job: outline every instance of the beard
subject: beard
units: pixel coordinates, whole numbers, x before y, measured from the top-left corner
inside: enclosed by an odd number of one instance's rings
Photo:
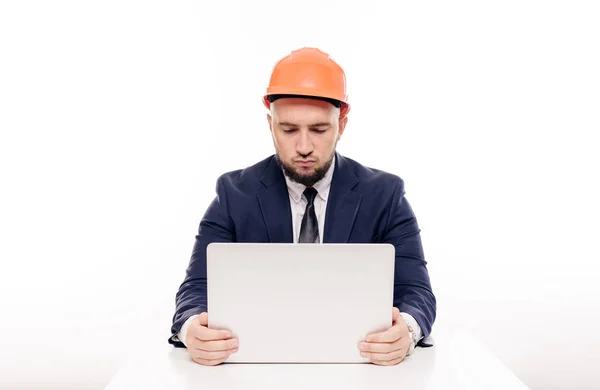
[[[281,160],[278,152],[276,152],[275,157],[278,164],[282,169],[285,175],[291,180],[298,183],[302,184],[307,187],[312,187],[316,183],[322,179],[323,179],[332,164],[334,156],[334,153],[332,153],[327,162],[323,166],[315,168],[313,172],[309,174],[301,174],[291,166]]]

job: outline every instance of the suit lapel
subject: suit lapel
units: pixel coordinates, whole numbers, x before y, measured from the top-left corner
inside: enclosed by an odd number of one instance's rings
[[[323,243],[347,243],[357,214],[362,197],[361,193],[353,192],[352,189],[358,184],[359,180],[353,172],[347,160],[336,152],[336,164],[333,175],[330,192],[327,203]]]
[[[257,196],[261,211],[267,230],[269,238],[269,242],[276,243],[293,243],[293,236],[291,210],[289,196],[283,172],[273,156],[260,179],[263,184],[266,188],[256,194]]]

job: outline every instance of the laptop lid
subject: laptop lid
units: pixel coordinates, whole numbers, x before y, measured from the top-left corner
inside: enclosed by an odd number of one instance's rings
[[[210,328],[229,329],[239,341],[239,351],[229,357],[228,362],[299,363],[334,363],[369,362],[359,354],[358,344],[367,334],[388,329],[392,324],[395,249],[391,244],[303,244],[269,243],[210,243],[207,248],[208,315]]]

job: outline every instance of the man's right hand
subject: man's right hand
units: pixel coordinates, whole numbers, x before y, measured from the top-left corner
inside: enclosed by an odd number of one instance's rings
[[[214,366],[222,363],[229,358],[231,354],[237,352],[238,348],[238,340],[234,338],[229,330],[224,330],[210,329],[207,327],[208,323],[208,314],[204,312],[198,317],[193,320],[188,329],[186,337],[186,346],[193,361],[199,364],[209,366]]]

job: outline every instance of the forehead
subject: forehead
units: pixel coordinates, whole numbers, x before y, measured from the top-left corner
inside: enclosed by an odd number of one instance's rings
[[[339,108],[337,108],[330,103],[320,100],[300,98],[282,98],[271,103],[271,111],[273,118],[276,122],[290,122],[300,124],[306,124],[325,121],[334,122],[339,115]]]

